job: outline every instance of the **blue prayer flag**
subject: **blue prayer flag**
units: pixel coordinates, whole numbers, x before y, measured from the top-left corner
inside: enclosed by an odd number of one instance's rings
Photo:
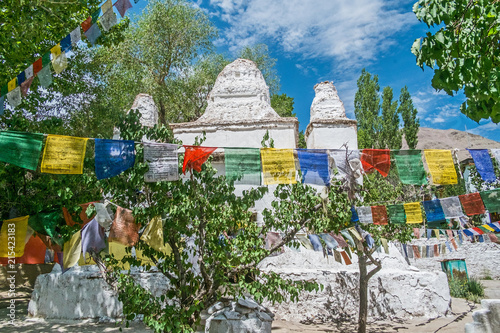
[[[439,200],[437,198],[436,200],[424,201],[422,203],[424,207],[425,212],[427,221],[431,222],[436,221],[441,221],[445,220],[445,217],[443,209]]]
[[[101,32],[96,22],[85,32],[85,34],[91,44],[94,45],[97,39],[97,38],[101,36]]]
[[[21,73],[17,75],[18,85],[20,86],[25,80],[25,73],[24,71],[22,72]]]
[[[325,151],[317,150],[319,151],[301,149],[297,149],[298,156],[301,170],[302,174],[302,182],[305,183],[320,185],[329,185],[329,171],[328,156]]]
[[[4,102],[5,96],[6,95],[0,97],[0,115],[3,115],[4,113]]]
[[[496,231],[494,232],[500,232],[500,230],[497,226],[492,223],[488,223],[487,225],[491,228],[492,228]]]
[[[60,45],[62,51],[66,52],[70,50],[71,50],[72,46],[71,39],[71,34],[68,34],[66,37],[61,40]]]
[[[470,236],[470,237],[474,236],[474,233],[467,229],[464,229],[463,231],[465,235]]]
[[[486,182],[492,182],[496,180],[496,178],[493,166],[491,159],[487,149],[467,149],[471,155],[474,161],[476,168],[482,179]]]
[[[128,140],[119,140],[95,139],[95,170],[97,178],[100,179],[109,178],[115,176],[128,169],[134,166],[135,158],[134,141]]]
[[[351,218],[351,222],[355,222],[359,221],[359,217],[356,210],[354,206],[352,206],[351,209],[351,214],[352,212]]]

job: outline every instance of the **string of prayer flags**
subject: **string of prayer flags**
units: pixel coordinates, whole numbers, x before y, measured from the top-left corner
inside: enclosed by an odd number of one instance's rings
[[[7,220],[4,220],[0,230],[0,257],[22,257],[24,254],[25,243],[29,216],[25,216]],[[12,242],[12,237],[14,237],[14,242]]]
[[[192,169],[196,171],[201,172],[201,168],[203,164],[207,161],[209,157],[217,148],[215,147],[206,147],[196,146],[184,145],[185,150],[183,166],[182,171],[185,175],[186,169]]]
[[[122,17],[124,17],[127,10],[133,7],[129,0],[117,0],[115,4],[114,5]]]
[[[498,212],[500,212],[500,189],[492,189],[494,190],[489,190],[481,192],[480,191],[480,195],[484,204],[485,208],[491,213]]]
[[[83,164],[86,148],[87,138],[82,138],[57,135],[48,135],[47,137],[42,159],[41,170],[42,173],[62,174],[82,174],[83,170]]]
[[[359,218],[359,222],[365,224],[369,224],[373,223],[373,221],[372,210],[370,206],[360,206],[362,207],[357,207],[356,210]]]
[[[56,235],[56,227],[63,222],[63,217],[60,210],[49,212],[41,212],[34,215],[30,217],[28,221],[28,225],[35,231],[40,234],[47,235],[53,239]]]
[[[427,201],[423,201],[422,203],[426,214],[426,218],[429,222],[446,220],[445,219],[445,215],[439,200],[431,200]]]
[[[120,207],[117,207],[115,218],[111,226],[109,234],[109,241],[115,241],[121,244],[129,247],[135,245],[139,239],[139,235],[138,233],[140,226],[139,224],[136,224],[131,210]]]
[[[445,185],[450,184],[457,184],[457,176],[451,152],[450,150],[424,150],[425,158],[431,174],[433,184]]]
[[[390,150],[386,149],[363,149],[361,155],[361,161],[363,168],[366,173],[369,173],[376,169],[383,177],[387,177],[390,169]]]
[[[481,177],[485,182],[495,182],[496,178],[491,158],[489,154],[487,149],[467,149],[472,157],[477,170]]]
[[[134,141],[130,140],[117,140],[101,139],[95,138],[95,170],[96,176],[99,180],[116,176],[135,165],[135,148]]]
[[[295,163],[293,149],[262,148],[260,151],[262,162],[262,167],[264,178],[264,185],[277,184],[296,184],[296,176]]]
[[[63,252],[63,272],[78,263],[82,251],[81,236],[81,230],[72,235],[70,240],[64,243]]]
[[[397,205],[388,205],[387,208],[390,223],[397,224],[405,224],[406,222],[405,210],[404,205],[400,204],[395,204]]]
[[[174,144],[166,144],[144,143],[144,162],[149,165],[149,170],[144,174],[145,182],[171,181],[175,181],[179,179],[178,160],[178,145]]]
[[[374,225],[387,225],[388,223],[388,218],[387,213],[386,206],[380,205],[378,206],[371,206],[373,221]]]
[[[86,258],[86,253],[91,254],[91,251],[96,254],[97,254],[102,250],[106,248],[105,235],[105,231],[103,227],[99,224],[96,218],[93,218],[89,223],[85,224],[81,230],[81,246],[84,259]]]
[[[464,209],[466,215],[469,216],[483,214],[485,213],[485,208],[480,194],[476,192],[474,193],[459,195],[459,197],[460,201]]]
[[[49,65],[47,65],[40,70],[37,75],[39,82],[41,86],[46,88],[50,86],[52,83],[52,75],[51,70]]]
[[[422,223],[423,219],[420,204],[419,202],[415,202],[411,203],[405,203],[404,206],[405,213],[407,222],[405,222],[409,224],[418,223]]]
[[[329,184],[329,165],[328,156],[325,150],[315,150],[297,149],[297,153],[299,161],[301,171],[302,175],[302,182],[304,183],[328,186]]]
[[[446,219],[457,218],[458,218],[465,215],[464,214],[461,206],[460,199],[456,196],[452,197],[451,197],[440,199],[439,199]]]
[[[17,166],[31,170],[36,170],[42,149],[43,139],[43,134],[11,131],[0,131],[0,161],[16,165]]]
[[[225,148],[225,166],[226,178],[233,181],[237,184],[261,185],[261,170],[260,149],[256,148]]]
[[[400,179],[403,184],[418,185],[423,185],[427,184],[426,173],[422,162],[421,151],[419,150],[399,150],[394,152],[394,156],[396,161],[396,165]]]

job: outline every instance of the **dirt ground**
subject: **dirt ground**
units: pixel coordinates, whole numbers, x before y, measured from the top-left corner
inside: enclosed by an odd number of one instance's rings
[[[19,288],[17,292],[19,297],[16,302],[16,319],[13,326],[9,321],[7,307],[9,303],[6,292],[0,292],[0,332],[12,333],[59,332],[82,332],[86,333],[119,332],[121,327],[115,323],[100,323],[90,320],[78,321],[46,320],[27,317],[27,308],[31,293],[31,288]],[[385,332],[451,333],[464,332],[465,323],[472,322],[472,312],[482,306],[478,304],[473,304],[461,299],[452,298],[452,315],[431,320],[418,318],[410,321],[402,322],[385,322],[381,321],[370,323],[367,331],[372,333]],[[310,333],[314,332],[347,333],[356,332],[355,324],[336,324],[332,323],[320,324],[306,324],[288,321],[273,321],[272,333],[299,332]],[[485,286],[485,298],[500,299],[500,280],[485,280],[481,283]],[[129,328],[122,327],[122,332],[153,332],[140,323],[132,323]]]

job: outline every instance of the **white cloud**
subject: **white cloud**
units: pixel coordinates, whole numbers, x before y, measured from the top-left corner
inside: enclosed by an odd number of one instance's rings
[[[312,1],[294,0],[251,0],[247,1],[239,0],[210,0],[211,5],[217,8],[217,15],[230,26],[222,33],[231,50],[236,50],[246,45],[250,45],[258,41],[262,42],[270,39],[280,44],[285,51],[298,54],[305,58],[334,58],[336,63],[342,63],[342,68],[365,66],[376,59],[379,52],[385,50],[394,44],[393,36],[408,29],[413,24],[417,23],[414,14],[410,11],[404,12],[398,9],[394,3],[381,0],[316,0]]]
[[[468,130],[467,132],[487,137],[487,135],[485,135],[485,131],[486,132],[500,131],[500,124],[495,124],[490,120],[485,123],[480,125],[473,129]]]

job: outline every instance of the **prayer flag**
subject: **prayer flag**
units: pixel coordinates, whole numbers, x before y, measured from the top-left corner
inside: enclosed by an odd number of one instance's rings
[[[106,32],[110,30],[113,26],[117,24],[117,17],[113,10],[111,10],[106,12],[105,12],[101,18],[99,20],[103,28]]]
[[[8,92],[12,91],[13,90],[17,87],[17,77],[13,79],[8,82]]]
[[[42,64],[44,68],[47,65],[51,63],[51,54],[52,53],[49,52],[45,53],[42,57]]]
[[[351,265],[352,263],[352,262],[345,251],[340,251],[340,253],[342,257],[343,258],[346,265]]]
[[[356,229],[353,227],[351,227],[347,229],[352,233],[350,234],[354,235],[359,241],[363,241],[363,239]]]
[[[84,259],[86,258],[86,253],[91,253],[91,251],[97,254],[102,250],[106,248],[105,237],[105,230],[97,221],[95,217],[81,229],[81,243],[82,251]]]
[[[299,161],[301,171],[302,175],[302,182],[312,184],[328,186],[329,184],[329,167],[328,156],[325,150],[321,151],[310,150],[302,149],[297,149],[297,153]]]
[[[29,216],[22,216],[24,217],[13,218],[15,219],[4,220],[0,232],[0,257],[22,257],[24,254],[25,243]],[[15,237],[13,242],[11,237]]]
[[[434,229],[434,232],[437,240],[439,241],[440,239],[440,230],[436,229]]]
[[[485,213],[485,208],[480,194],[477,192],[463,195],[459,195],[459,198],[465,211],[466,215],[470,216],[474,215],[483,214]]]
[[[435,257],[439,256],[439,246],[440,245],[436,244],[434,246],[434,255]]]
[[[82,174],[83,170],[83,164],[86,148],[87,138],[81,138],[68,136],[54,135],[49,134],[46,140],[46,144],[43,154],[41,168],[41,173],[64,174]]]
[[[79,41],[81,40],[81,32],[80,27],[76,27],[70,34],[71,40],[72,45],[74,45]]]
[[[491,213],[498,212],[500,212],[500,189],[495,189],[491,190],[480,192],[480,195],[484,204],[485,208]]]
[[[133,7],[129,0],[118,0],[114,5],[122,17],[124,17],[127,10]]]
[[[126,249],[128,246],[113,241],[109,241],[108,245],[109,249],[109,254],[113,256],[115,259],[119,261],[118,265],[122,267],[119,267],[124,270],[129,270],[131,265],[127,262],[123,263],[121,261],[125,256],[129,257],[132,255],[128,254],[127,255]]]
[[[5,96],[1,96],[0,99],[0,116],[4,114],[5,109],[4,108]]]
[[[160,216],[155,216],[149,223],[143,233],[140,239],[157,251],[162,252],[164,249],[164,242],[163,227],[162,220]]]
[[[233,180],[237,184],[261,185],[261,170],[260,149],[256,148],[225,148],[225,166],[226,178],[229,180]]]
[[[329,167],[333,170],[336,169],[338,173],[335,177],[342,179],[351,174],[352,173],[350,163],[347,163],[353,160],[359,160],[359,150],[349,150],[346,153],[346,149],[333,149],[328,151],[330,157],[333,161],[334,166],[332,165]],[[334,172],[331,172],[332,176],[334,175]]]
[[[340,230],[341,234],[345,239],[350,246],[354,247],[356,246],[354,240],[347,230]]]
[[[32,64],[33,66],[34,75],[36,75],[42,70],[43,66],[42,58],[39,58]]]
[[[491,158],[489,154],[487,149],[467,149],[471,155],[474,161],[476,168],[482,179],[486,182],[495,182],[496,178]]]
[[[67,51],[71,50],[72,46],[71,38],[71,34],[68,34],[66,37],[61,40],[60,45],[61,49],[63,52],[67,52]]]
[[[120,207],[118,207],[115,216],[115,218],[111,226],[109,234],[109,241],[115,241],[126,246],[132,246],[136,244],[139,239],[138,232],[140,228],[140,224],[136,224],[131,210]]]
[[[453,237],[450,241],[453,246],[453,248],[456,250],[454,251],[458,251],[458,247],[456,242],[454,238]]]
[[[423,164],[420,150],[400,150],[394,152],[394,156],[396,161],[396,165],[400,179],[403,184],[422,185],[427,184],[426,173]]]
[[[500,232],[500,228],[496,226],[496,225],[492,223],[488,223],[487,225],[495,231],[493,232]]]
[[[418,228],[413,228],[413,232],[416,239],[420,239],[420,229]]]
[[[66,67],[67,69],[67,60],[66,53],[63,51],[60,55],[52,60],[52,65],[56,74],[60,74]]]
[[[87,32],[90,28],[92,25],[92,18],[90,15],[86,20],[81,23],[81,26],[84,32]]]
[[[421,210],[420,203],[418,202],[414,202],[412,203],[408,203],[404,204],[404,206],[406,217],[406,224],[422,223],[423,220]]]
[[[33,65],[32,63],[31,65],[26,68],[25,71],[25,79],[28,79],[34,76]]]
[[[135,148],[134,141],[130,140],[119,140],[99,139],[95,138],[95,171],[97,179],[103,179],[113,177],[134,166],[135,160]]]
[[[58,44],[50,49],[50,51],[52,55],[52,59],[54,59],[58,57],[61,53],[61,46],[59,42]]]
[[[360,206],[362,207],[357,207],[356,210],[357,213],[359,218],[359,222],[365,224],[369,224],[373,223],[372,210],[373,209],[369,206]]]
[[[215,147],[206,147],[196,146],[182,145],[185,149],[183,168],[182,170],[185,175],[186,169],[193,169],[196,171],[201,172],[203,163],[205,163],[209,157],[217,148]]]
[[[389,218],[390,223],[397,224],[404,224],[406,223],[405,210],[403,205],[399,204],[395,205],[388,205],[387,207]]]
[[[427,229],[427,240],[431,240],[430,239],[432,236],[432,229]]]
[[[277,184],[295,184],[296,182],[295,173],[296,175],[295,164],[293,149],[261,148],[262,167],[264,176],[264,185]]]
[[[43,134],[33,133],[27,133],[11,131],[0,131],[0,161],[12,164],[31,170],[36,170],[38,163],[43,142]]]
[[[24,254],[20,257],[15,257],[15,262],[16,264],[20,263],[25,264],[45,264],[45,255],[47,247],[41,239],[40,237],[36,236],[30,236],[24,247]],[[0,257],[0,265],[8,265],[9,257]],[[28,231],[26,237],[28,237],[29,233]]]
[[[93,24],[97,23],[97,21],[99,17],[101,14],[101,8],[98,8],[95,12],[91,14],[92,22]]]
[[[41,212],[34,215],[30,217],[28,221],[28,225],[35,231],[41,234],[46,235],[54,239],[57,235],[56,231],[56,227],[63,224],[64,220],[60,210],[49,212]]]
[[[475,227],[467,229],[471,231],[476,235],[480,235],[484,234],[484,231],[479,228]]]
[[[47,87],[51,85],[52,81],[52,75],[50,67],[50,65],[44,67],[39,71],[37,75],[39,79],[40,85],[46,88]]]
[[[452,156],[450,150],[425,150],[424,152],[426,161],[430,171],[432,179],[432,183],[435,184],[445,185],[450,184],[457,184],[457,176]]]
[[[81,231],[78,231],[72,236],[70,240],[64,243],[63,252],[63,272],[78,263],[80,256],[82,252],[81,235]]]
[[[96,214],[95,218],[98,223],[99,224],[106,230],[108,230],[111,226],[113,220],[111,216],[109,208],[107,208],[105,204],[99,203],[95,203],[93,204],[96,210]]]
[[[351,206],[351,222],[355,222],[359,221],[359,217],[356,210],[354,206]]]
[[[311,243],[307,237],[303,234],[296,234],[296,236],[295,236],[300,243],[307,249],[309,250],[313,250],[313,247]]]
[[[7,84],[3,86],[2,87],[0,93],[3,97],[4,96],[8,93],[8,84]]]
[[[388,220],[387,211],[385,206],[380,205],[378,206],[371,206],[373,221],[374,224],[379,225],[386,225],[388,224]]]
[[[417,245],[413,245],[413,250],[415,258],[416,259],[420,259],[421,257],[420,253],[420,249]]]
[[[429,222],[445,220],[445,216],[439,200],[431,200],[429,201],[423,201],[422,203],[426,214],[426,218]]]
[[[145,182],[171,181],[175,181],[179,179],[178,145],[174,144],[164,144],[144,143],[144,160],[149,166],[149,170],[144,174]]]
[[[492,154],[495,158],[497,162],[498,165],[500,165],[500,149],[492,149],[490,150]]]
[[[85,32],[85,35],[91,44],[94,45],[97,39],[101,36],[101,32],[96,22]]]
[[[439,198],[446,219],[457,218],[464,215],[460,202],[460,199],[456,196],[452,197],[451,197],[440,199]]]
[[[345,248],[349,246],[348,245],[344,238],[343,238],[341,234],[337,234],[331,233],[329,234],[334,238],[341,248]]]
[[[21,73],[17,75],[17,81],[19,86],[24,82],[26,78],[25,73],[24,71],[22,72]]]
[[[16,107],[21,104],[22,100],[20,87],[19,86],[15,88],[7,94],[7,99],[10,105],[15,108]]]
[[[496,231],[487,224],[484,224],[478,227],[481,228],[483,231],[488,232],[494,232]]]
[[[34,79],[34,76],[31,76],[22,83],[20,87],[22,96],[26,96]]]
[[[106,14],[108,10],[112,9],[112,0],[106,0],[101,7],[102,13]]]
[[[387,177],[388,173],[390,169],[390,150],[386,149],[363,149],[361,155],[361,161],[363,168],[366,173],[369,173],[376,169],[383,177]]]

